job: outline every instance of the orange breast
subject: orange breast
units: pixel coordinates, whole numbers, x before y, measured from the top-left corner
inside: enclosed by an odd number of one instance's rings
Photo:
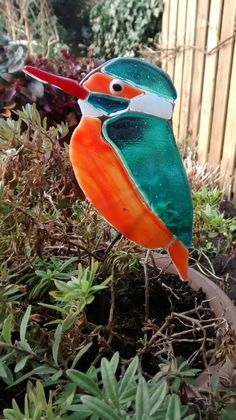
[[[139,244],[147,248],[165,248],[173,238],[172,234],[166,227],[151,211],[143,202],[128,176],[127,172],[111,147],[101,136],[101,124],[100,120],[87,117],[83,117],[79,125],[74,132],[71,140],[70,149],[70,157],[77,180],[86,195],[95,207],[109,223],[125,236],[134,242]]]

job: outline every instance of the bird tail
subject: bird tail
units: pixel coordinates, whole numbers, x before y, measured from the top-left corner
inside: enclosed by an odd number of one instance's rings
[[[180,277],[182,281],[186,282],[187,281],[188,273],[188,260],[189,254],[188,250],[181,242],[176,239],[168,246],[167,250],[170,257],[174,265],[177,270]]]

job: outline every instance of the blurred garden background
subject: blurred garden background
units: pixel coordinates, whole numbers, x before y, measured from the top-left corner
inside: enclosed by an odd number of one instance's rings
[[[26,77],[20,71],[25,63],[79,80],[80,81],[86,73],[107,59],[119,56],[134,56],[143,58],[164,68],[173,80],[178,94],[173,121],[175,134],[178,142],[184,147],[190,147],[196,151],[195,158],[202,163],[207,162],[209,168],[218,171],[221,179],[220,183],[229,198],[235,193],[236,184],[235,171],[236,156],[234,113],[235,69],[235,1],[212,0],[192,0],[165,0],[131,1],[126,0],[102,1],[103,0],[79,1],[74,0],[16,1],[1,2],[0,39],[1,50],[0,63],[1,80],[0,91],[0,111],[2,116],[10,116],[12,109],[17,108],[29,102],[37,102],[37,108],[48,116],[50,122],[68,121],[71,127],[78,121],[79,113],[72,98],[68,98],[63,94]]]
[[[193,245],[190,251],[190,265],[217,285],[236,303],[236,174],[235,170],[236,152],[235,94],[236,90],[235,0],[0,0],[0,321],[0,418],[12,420],[65,419],[94,419],[134,420],[149,418],[155,420],[236,419],[235,377],[229,379],[223,389],[219,372],[209,374],[207,390],[196,385],[199,372],[230,359],[232,374],[236,367],[236,334],[223,316],[215,317],[202,291],[195,292],[187,285],[155,268],[150,269],[150,320],[144,317],[144,276],[141,261],[144,250],[123,237],[111,247],[117,232],[103,220],[88,202],[75,179],[69,159],[68,151],[71,134],[80,121],[81,115],[76,99],[23,73],[22,68],[27,64],[80,82],[86,74],[110,58],[121,56],[138,57],[163,68],[174,82],[178,95],[173,118],[173,127],[191,187],[194,208]]]

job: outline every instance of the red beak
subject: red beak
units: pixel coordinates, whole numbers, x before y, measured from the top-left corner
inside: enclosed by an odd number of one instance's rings
[[[89,96],[89,91],[82,86],[77,82],[74,80],[49,73],[47,72],[28,65],[26,65],[23,69],[24,72],[29,75],[43,82],[48,83],[58,88],[59,88],[69,94],[75,96],[80,99],[85,99]]]

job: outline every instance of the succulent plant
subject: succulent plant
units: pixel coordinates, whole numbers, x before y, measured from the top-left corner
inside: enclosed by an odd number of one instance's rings
[[[24,47],[17,45],[10,45],[9,40],[5,37],[0,36],[0,116],[5,117],[11,116],[12,109],[20,108],[28,103],[37,103],[37,107],[42,117],[47,116],[49,125],[67,120],[69,126],[75,126],[78,122],[80,118],[80,112],[75,100],[68,95],[52,86],[42,84],[39,80],[34,80],[20,71],[26,63],[47,71],[80,81],[85,76],[86,72],[91,70],[95,65],[93,59],[93,52],[89,49],[87,58],[79,57],[72,57],[68,51],[63,48],[60,52],[60,56],[52,60],[46,59],[40,54],[33,58],[26,56]]]
[[[14,48],[14,45],[9,47],[3,46],[1,44],[0,49],[0,76],[1,76],[7,73],[13,74],[19,71],[23,68],[24,64],[24,55],[25,55],[23,47],[21,45]]]

